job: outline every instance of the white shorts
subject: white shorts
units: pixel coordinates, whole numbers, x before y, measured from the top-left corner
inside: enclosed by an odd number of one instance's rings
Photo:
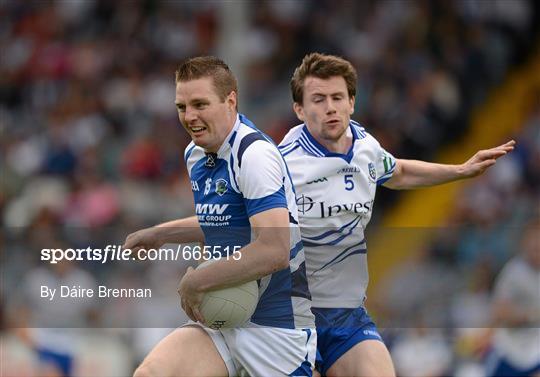
[[[315,329],[290,329],[267,327],[249,323],[248,327],[214,330],[195,322],[190,321],[184,326],[197,326],[203,328],[209,335],[226,365],[229,376],[261,376],[265,377],[280,376],[311,376],[315,363],[317,338]]]

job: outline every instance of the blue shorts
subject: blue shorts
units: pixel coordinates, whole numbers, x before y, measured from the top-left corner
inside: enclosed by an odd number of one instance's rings
[[[316,322],[318,342],[317,343],[317,357],[316,364],[317,368],[322,375],[325,375],[330,367],[343,355],[357,344],[365,340],[377,340],[382,342],[382,339],[374,323],[363,307],[355,308],[336,309],[332,308],[312,308],[312,311],[315,316]]]

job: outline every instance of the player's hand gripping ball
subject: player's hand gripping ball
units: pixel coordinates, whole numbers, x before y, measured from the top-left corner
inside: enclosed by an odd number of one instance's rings
[[[257,305],[259,294],[257,281],[251,281],[237,286],[206,292],[199,309],[205,320],[205,325],[213,329],[239,327],[246,323],[252,316]],[[203,268],[213,261],[208,261],[201,264],[198,268]]]

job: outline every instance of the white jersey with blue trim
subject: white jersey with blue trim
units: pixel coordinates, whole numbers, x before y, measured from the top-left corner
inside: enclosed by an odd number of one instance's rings
[[[242,247],[253,241],[249,218],[257,213],[274,208],[289,208],[289,226],[291,234],[289,267],[259,280],[259,301],[251,322],[259,325],[286,328],[305,328],[314,327],[314,318],[311,312],[311,297],[307,283],[303,248],[299,229],[294,189],[284,161],[276,145],[247,119],[239,114],[233,128],[216,154],[206,154],[203,148],[196,146],[193,142],[186,148],[185,159],[194,197],[196,214],[205,236],[205,245],[221,247],[223,258],[227,253],[231,256],[235,247]]]
[[[381,147],[377,140],[367,133],[358,123],[351,121],[347,133],[353,140],[351,148],[347,154],[332,153],[314,139],[304,124],[294,127],[284,138],[279,147],[286,161],[296,190],[299,215],[306,258],[306,266],[313,307],[326,308],[355,308],[363,304],[368,283],[367,249],[364,231],[371,217],[377,185],[382,184],[392,176],[396,163],[395,158]]]

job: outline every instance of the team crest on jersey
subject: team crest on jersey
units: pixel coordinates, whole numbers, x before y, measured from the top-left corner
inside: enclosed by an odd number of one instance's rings
[[[221,178],[215,182],[215,191],[219,196],[223,196],[228,190],[228,183],[225,179]]]
[[[369,174],[370,178],[374,181],[376,180],[376,170],[374,165],[373,162],[370,162],[368,165]]]

